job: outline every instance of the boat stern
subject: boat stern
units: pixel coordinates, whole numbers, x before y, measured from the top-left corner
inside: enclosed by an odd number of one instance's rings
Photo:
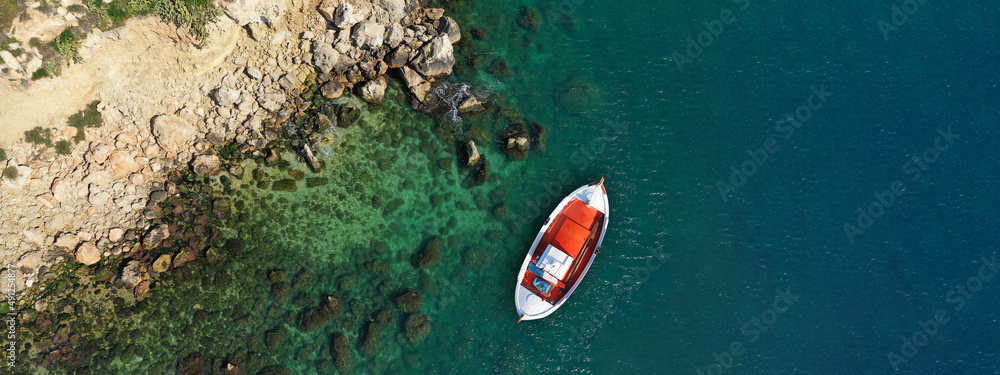
[[[523,286],[518,284],[515,295],[515,302],[518,314],[520,318],[519,321],[524,320],[532,320],[544,318],[550,314],[555,310],[555,306],[549,303]]]

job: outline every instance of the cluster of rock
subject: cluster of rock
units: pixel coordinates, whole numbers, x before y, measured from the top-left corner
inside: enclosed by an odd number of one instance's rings
[[[17,143],[7,148],[8,159],[0,162],[0,167],[17,169],[16,178],[4,178],[0,203],[4,208],[4,220],[0,220],[0,231],[9,234],[0,237],[0,247],[13,250],[4,254],[6,260],[18,270],[20,286],[29,286],[40,280],[54,277],[49,266],[64,259],[73,259],[86,265],[94,264],[104,257],[126,251],[118,244],[124,239],[134,238],[144,210],[173,192],[174,186],[165,182],[162,176],[165,169],[173,164],[162,156],[186,145],[187,137],[191,136],[186,127],[179,126],[157,138],[139,137],[134,129],[124,128],[117,134],[77,145],[68,156],[55,156],[52,150],[23,143]],[[55,133],[54,139],[71,139],[78,131],[70,126]],[[185,120],[177,118],[176,123],[185,124]]]
[[[256,0],[239,0],[222,4],[227,17],[212,25],[210,31],[219,34],[235,28],[246,35],[220,62],[219,69],[203,75],[182,76],[161,91],[127,90],[102,94],[100,109],[105,126],[87,130],[87,142],[73,145],[70,156],[55,155],[50,148],[19,142],[6,148],[8,159],[0,161],[0,167],[13,167],[17,177],[2,179],[6,190],[0,197],[5,217],[0,223],[0,230],[14,235],[0,236],[0,247],[11,249],[2,260],[18,269],[18,290],[37,282],[51,265],[70,258],[89,266],[108,256],[130,250],[115,245],[131,227],[141,231],[150,207],[174,194],[176,188],[163,177],[168,171],[187,167],[200,174],[218,173],[222,163],[212,147],[235,141],[243,152],[261,148],[280,134],[273,125],[301,112],[304,101],[301,96],[305,82],[316,81],[323,96],[334,99],[350,89],[369,102],[380,103],[385,90],[387,73],[395,72],[419,102],[430,98],[431,82],[450,73],[455,62],[452,45],[461,38],[458,24],[439,9],[425,9],[414,0],[327,0],[321,3],[315,16],[294,23],[283,20],[283,4]],[[71,139],[77,129],[65,127],[56,130],[54,141]],[[14,270],[4,269],[2,276]]]
[[[455,62],[453,44],[459,41],[461,34],[458,24],[452,19],[443,15],[443,9],[422,9],[417,1],[390,0],[369,1],[325,0],[319,5],[319,11],[332,27],[311,41],[311,60],[317,71],[319,81],[356,88],[356,92],[365,100],[372,103],[381,103],[386,86],[386,73],[394,70],[417,101],[425,101],[430,93],[432,83],[436,78],[449,75]]]

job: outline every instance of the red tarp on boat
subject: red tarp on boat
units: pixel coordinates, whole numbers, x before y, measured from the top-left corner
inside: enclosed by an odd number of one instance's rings
[[[566,217],[563,220],[553,242],[566,253],[572,257],[576,258],[590,234],[590,230],[580,225]]]
[[[583,202],[577,199],[574,199],[565,206],[562,213],[564,215],[585,228],[590,229],[599,213],[597,210],[587,205]]]

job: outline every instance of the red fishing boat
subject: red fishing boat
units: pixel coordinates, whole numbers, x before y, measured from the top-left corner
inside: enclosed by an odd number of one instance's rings
[[[608,222],[609,203],[602,179],[598,182],[582,186],[563,199],[549,216],[530,247],[520,270],[515,291],[515,305],[521,320],[541,319],[553,313],[568,299],[588,271],[603,240]]]

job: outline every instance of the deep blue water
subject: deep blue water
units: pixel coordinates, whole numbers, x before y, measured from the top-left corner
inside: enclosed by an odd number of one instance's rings
[[[938,2],[861,1],[790,2],[668,1],[624,2],[568,0],[560,2],[487,2],[458,9],[461,25],[491,30],[476,52],[504,57],[513,74],[503,79],[476,71],[457,78],[476,85],[499,87],[530,117],[551,126],[548,154],[528,159],[532,173],[505,176],[502,183],[517,187],[525,213],[555,173],[568,168],[575,176],[560,192],[605,175],[614,209],[605,249],[574,300],[549,319],[502,329],[522,349],[529,367],[563,372],[610,373],[876,373],[910,373],[1000,373],[999,279],[985,280],[975,293],[954,290],[978,275],[982,260],[997,253],[998,199],[1000,25],[998,3]],[[560,83],[581,75],[603,90],[602,102],[579,113],[560,105]],[[544,16],[537,33],[516,25],[520,6],[532,5]],[[932,319],[938,309],[947,314],[936,332],[924,342],[919,323]],[[773,309],[778,288],[798,297],[780,314]],[[595,157],[582,164],[573,152],[590,149],[601,132]],[[646,265],[656,249],[668,254],[661,267]],[[715,20],[717,35],[690,49],[688,39],[705,41]],[[578,21],[570,27],[550,21],[568,16]],[[905,347],[901,337],[916,339],[921,346]],[[743,168],[746,176],[733,179],[731,167]],[[830,92],[825,101],[809,97],[820,91]],[[537,223],[537,216],[522,218],[527,228]],[[798,127],[784,120],[798,111]],[[719,182],[733,189],[720,195]]]

